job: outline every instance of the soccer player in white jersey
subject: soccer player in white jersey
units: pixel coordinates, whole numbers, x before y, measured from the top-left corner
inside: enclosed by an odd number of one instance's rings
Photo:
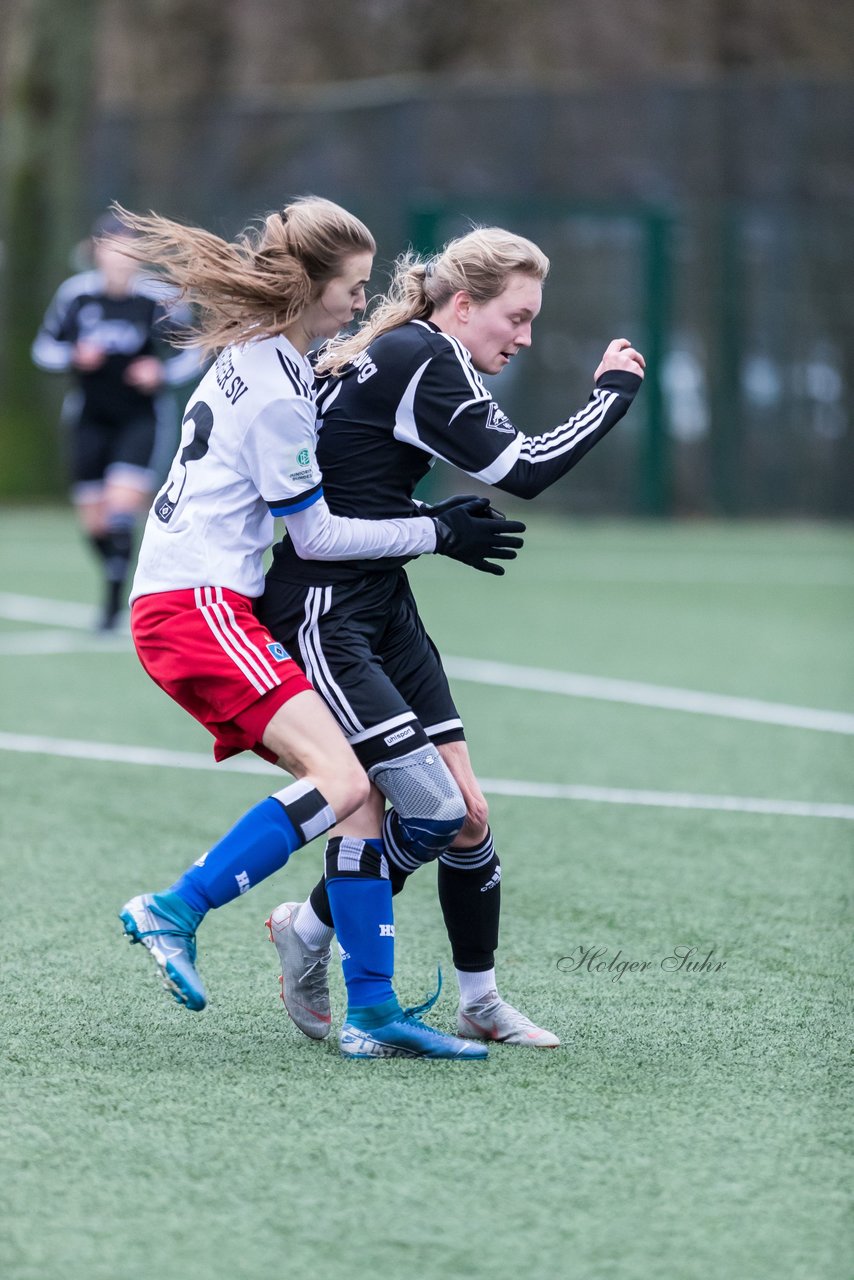
[[[199,311],[194,341],[219,355],[190,398],[178,453],[148,516],[131,595],[131,630],[139,658],[151,678],[214,735],[217,760],[248,748],[288,770],[297,780],[260,802],[163,892],[142,894],[128,901],[119,914],[129,939],[146,947],[161,971],[165,986],[188,1010],[204,1009],[207,995],[195,966],[197,929],[207,911],[231,901],[283,866],[292,852],[356,810],[369,796],[369,781],[329,712],[297,665],[256,619],[252,604],[263,588],[262,556],[273,540],[273,516],[283,516],[300,554],[309,558],[408,555],[438,551],[486,568],[485,556],[514,557],[519,525],[487,517],[483,504],[463,504],[461,516],[352,521],[329,513],[316,460],[314,376],[306,354],[315,339],[334,336],[363,307],[375,244],[362,222],[330,201],[309,197],[291,203],[233,243],[157,216],[119,213],[137,235],[132,251],[156,265]],[[482,1058],[482,1048],[435,1031],[398,1005],[389,1021],[401,1051],[412,1057]],[[356,955],[374,943],[355,936],[347,941]]]
[[[534,497],[569,471],[624,416],[644,378],[644,359],[626,339],[611,341],[593,377],[594,388],[586,407],[549,432],[529,437],[518,430],[492,397],[479,375],[498,373],[530,343],[549,263],[535,243],[498,228],[480,228],[452,242],[427,262],[408,254],[399,261],[391,290],[356,334],[329,344],[316,368],[333,376],[318,394],[318,453],[328,502],[335,513],[390,518],[416,510],[412,492],[437,458],[518,497]],[[496,974],[501,869],[488,822],[488,806],[473,771],[464,732],[438,653],[423,626],[403,566],[405,558],[320,565],[305,562],[287,538],[276,547],[259,615],[278,639],[287,644],[339,721],[372,781],[391,803],[382,826],[388,872],[380,918],[390,918],[390,897],[420,865],[438,859],[438,889],[460,988],[458,1031],[469,1037],[540,1048],[555,1047],[559,1039],[502,998]],[[322,1008],[324,1001],[324,959],[336,918],[336,899],[347,876],[367,882],[381,873],[355,837],[377,834],[375,807],[351,816],[328,840],[326,873],[305,904],[284,903],[268,922],[282,960],[285,1007],[304,1033],[320,1039],[327,1029],[303,1007]],[[366,1039],[357,1028],[349,1039]]]

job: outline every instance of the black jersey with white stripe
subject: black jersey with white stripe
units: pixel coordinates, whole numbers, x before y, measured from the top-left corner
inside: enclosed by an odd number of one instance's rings
[[[129,364],[141,356],[155,355],[163,361],[166,381],[173,386],[199,374],[199,357],[194,351],[178,351],[168,345],[172,339],[184,332],[191,316],[186,306],[176,306],[176,292],[159,281],[139,276],[133,280],[126,295],[117,298],[108,292],[102,273],[93,269],[70,278],[61,285],[50,304],[32,348],[34,363],[51,372],[72,371],[83,395],[82,416],[106,424],[120,424],[140,414],[153,414],[153,394],[139,390],[124,380]],[[89,372],[72,369],[74,346],[81,340],[102,348],[106,354],[102,366]]]
[[[641,383],[641,377],[626,371],[609,371],[600,377],[584,409],[547,433],[526,437],[509,419],[484,384],[463,344],[427,321],[413,321],[379,337],[341,376],[322,383],[318,395],[318,461],[328,504],[335,514],[376,518],[415,514],[414,488],[438,458],[483,482],[520,497],[533,498],[570,470],[625,414]],[[334,581],[403,563],[389,560],[346,565],[304,565],[286,541],[275,549],[272,576],[294,576],[300,581]]]

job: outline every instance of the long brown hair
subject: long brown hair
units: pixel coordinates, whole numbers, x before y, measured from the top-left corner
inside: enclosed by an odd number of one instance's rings
[[[376,244],[370,231],[359,219],[331,201],[313,195],[297,199],[243,231],[233,243],[201,228],[180,224],[155,213],[135,214],[116,204],[111,207],[122,223],[136,234],[123,245],[123,251],[140,261],[156,266],[162,276],[179,288],[181,296],[193,304],[198,317],[183,345],[193,345],[213,354],[228,345],[282,333],[318,295],[328,281],[340,273],[345,258],[358,252],[376,253]]]
[[[368,317],[354,334],[335,339],[327,344],[317,365],[318,371],[337,373],[362,352],[379,336],[414,319],[427,319],[460,291],[466,291],[477,304],[487,302],[502,292],[511,273],[519,272],[544,282],[549,272],[549,260],[533,241],[500,228],[476,228],[465,235],[451,241],[436,256],[424,258],[410,251],[397,258],[389,290],[374,304]]]

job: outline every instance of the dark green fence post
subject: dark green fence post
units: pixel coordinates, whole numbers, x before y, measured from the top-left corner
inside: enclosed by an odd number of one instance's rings
[[[438,241],[438,228],[441,217],[441,210],[436,206],[425,206],[419,206],[412,210],[410,218],[412,247],[417,252],[423,254],[432,254],[440,248]]]
[[[662,213],[648,213],[646,221],[645,270],[645,296],[646,330],[643,353],[646,360],[646,371],[642,395],[645,402],[647,425],[641,452],[638,497],[639,510],[644,515],[664,516],[672,513],[673,496],[672,451],[665,407],[662,376],[663,363],[667,354],[670,317],[671,272],[669,219]]]
[[[717,288],[715,297],[714,330],[716,344],[712,381],[711,463],[714,500],[718,514],[730,516],[739,514],[742,509],[741,470],[740,370],[743,354],[741,256],[741,216],[734,208],[725,206],[719,211],[718,224]]]

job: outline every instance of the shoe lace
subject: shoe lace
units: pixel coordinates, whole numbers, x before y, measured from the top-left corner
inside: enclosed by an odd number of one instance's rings
[[[422,1004],[405,1008],[402,1012],[402,1017],[413,1022],[420,1023],[421,1019],[421,1015],[427,1013],[436,1004],[443,985],[441,966],[437,966],[437,990],[425,1000]]]
[[[329,961],[328,953],[317,958],[304,969],[299,978],[299,984],[311,983],[312,979],[316,979],[320,977],[324,974]]]
[[[195,933],[175,925],[174,927],[139,931],[139,938],[155,936],[175,936],[184,938],[192,945],[195,941]]]
[[[187,954],[190,964],[195,965],[197,949],[195,932],[181,927],[177,923],[174,927],[140,931],[137,941],[141,942],[144,937],[163,936],[180,938],[185,940]]]

